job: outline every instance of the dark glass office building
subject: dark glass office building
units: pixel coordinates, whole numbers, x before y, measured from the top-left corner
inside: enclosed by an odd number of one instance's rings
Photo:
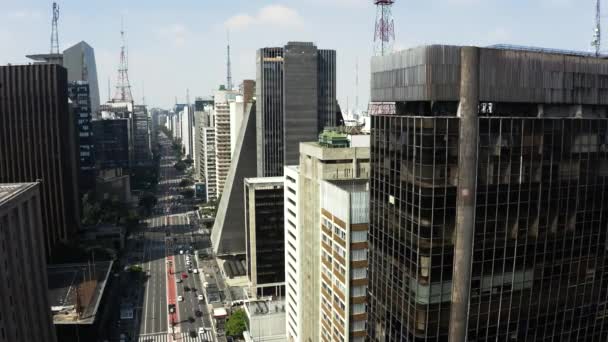
[[[290,42],[284,47],[258,49],[257,59],[256,102],[257,106],[256,129],[257,151],[257,172],[259,177],[279,176],[283,174],[283,166],[297,164],[299,160],[299,142],[315,141],[325,126],[334,126],[336,107],[336,50],[320,50],[311,42]]]
[[[42,217],[45,227],[46,252],[50,255],[58,242],[72,239],[80,226],[80,206],[78,192],[78,163],[77,136],[74,116],[68,105],[67,72],[65,68],[55,64],[0,66],[0,183],[41,182],[40,197]]]
[[[372,59],[372,124],[370,197],[369,316],[368,335],[374,341],[608,341],[607,208],[608,204],[608,61],[578,53],[502,47],[486,48],[447,46],[426,46]]]
[[[130,166],[130,147],[131,121],[125,118],[123,119],[105,119],[92,121],[96,159],[97,164],[99,169],[120,168],[128,169]]]
[[[68,83],[68,94],[71,101],[75,117],[77,132],[80,178],[79,176],[79,190],[81,194],[93,189],[95,185],[95,154],[93,140],[91,105],[91,101],[89,84],[84,81],[77,81]]]
[[[245,228],[247,272],[252,290],[259,296],[282,296],[284,292],[285,271],[284,210],[283,177],[268,177],[266,178],[245,178],[244,183],[245,217]]]

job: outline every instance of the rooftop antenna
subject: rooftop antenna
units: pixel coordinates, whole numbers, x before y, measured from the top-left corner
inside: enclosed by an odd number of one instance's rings
[[[396,0],[374,0],[374,4],[376,5],[377,9],[374,40],[375,44],[375,54],[379,56],[383,56],[393,51],[392,50],[395,38],[393,15],[392,14],[392,6]]]
[[[59,54],[59,46],[58,29],[59,9],[59,5],[55,2],[53,2],[52,9],[53,16],[52,17],[51,43],[50,54]]]
[[[114,96],[114,100],[121,102],[132,102],[133,100],[128,74],[128,61],[127,50],[125,40],[124,22],[121,17],[121,37],[122,43],[120,57],[120,61],[118,71],[117,83],[116,88],[116,92]]]
[[[595,22],[595,26],[593,38],[591,44],[595,49],[595,54],[597,58],[600,54],[601,48],[601,13],[600,9],[601,9],[600,5],[601,1],[600,0],[596,0],[596,7],[595,12],[596,10]]]
[[[108,102],[112,101],[111,100],[111,84],[110,77],[108,77]]]
[[[231,68],[230,49],[230,42],[229,29],[227,32],[227,82],[226,86],[227,90],[232,90],[233,88],[232,79]]]
[[[358,109],[359,103],[359,75],[358,60],[358,56],[356,59],[355,72],[356,76],[355,83],[356,90],[355,103],[355,113]]]

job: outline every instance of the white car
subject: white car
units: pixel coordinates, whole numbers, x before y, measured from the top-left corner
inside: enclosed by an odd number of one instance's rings
[[[182,250],[179,251],[180,254],[184,254],[184,251]]]
[[[195,268],[193,271],[194,274],[198,274],[198,269]]]
[[[204,299],[204,296],[201,294],[198,295],[198,300],[201,301],[205,300]]]
[[[183,296],[178,296],[177,298],[179,302],[182,302],[184,300]]]

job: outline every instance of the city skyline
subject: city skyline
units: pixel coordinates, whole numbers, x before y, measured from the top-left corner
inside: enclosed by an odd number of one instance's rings
[[[184,0],[180,6],[153,1],[144,6],[133,4],[125,6],[119,1],[98,2],[86,5],[70,0],[60,1],[59,38],[60,50],[84,40],[95,49],[99,75],[100,98],[102,102],[108,99],[107,83],[110,76],[113,94],[119,58],[121,18],[124,18],[129,54],[130,77],[136,102],[142,102],[144,87],[148,105],[169,108],[177,97],[179,102],[185,102],[187,88],[195,97],[208,95],[226,80],[226,30],[230,29],[233,80],[236,86],[241,80],[255,78],[255,51],[261,47],[280,46],[288,41],[312,41],[318,46],[330,46],[337,50],[337,67],[338,99],[343,111],[354,108],[356,99],[355,64],[359,63],[359,109],[366,109],[369,97],[369,63],[373,50],[373,34],[375,9],[371,0],[254,1],[232,1],[229,6],[223,3],[200,3]],[[518,1],[506,3],[495,0],[436,0],[421,2],[396,1],[393,10],[396,34],[395,50],[433,43],[475,45],[483,46],[501,43],[513,43],[553,48],[591,51],[594,1],[582,3],[572,0],[537,0],[530,2]],[[25,54],[48,52],[52,1],[28,0],[23,1],[7,0],[0,18],[0,44],[4,45],[0,64],[28,64]],[[19,30],[15,30],[15,25],[24,24]],[[83,28],[82,21],[90,24]],[[517,17],[517,27],[512,21]]]

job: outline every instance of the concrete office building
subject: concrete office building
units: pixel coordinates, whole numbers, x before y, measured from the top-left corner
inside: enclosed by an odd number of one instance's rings
[[[0,278],[0,342],[30,341],[55,342],[56,337],[50,310],[46,267],[45,252],[48,248],[44,238],[46,224],[43,220],[40,185],[36,183],[20,183],[16,184],[0,184],[0,259],[0,271],[4,276]]]
[[[369,179],[369,147],[333,147],[323,146],[317,142],[300,143],[300,161],[298,166],[285,166],[285,239],[287,322],[287,334],[290,341],[320,340],[320,318],[319,314],[321,287],[321,226],[320,185],[323,180],[358,179]],[[347,137],[342,135],[343,141]]]
[[[320,341],[340,341],[363,342],[366,336],[367,308],[368,261],[367,263],[368,241],[369,195],[367,178],[356,180],[324,181],[320,184],[321,204],[321,291],[320,320],[321,336]]]
[[[372,59],[371,68],[372,128],[371,149],[372,167],[370,183],[369,332],[371,341],[605,341],[608,337],[606,301],[608,275],[605,271],[607,256],[606,203],[608,164],[606,149],[608,133],[608,60],[576,52],[500,46],[485,48],[434,45],[419,47]]]
[[[35,64],[31,65],[0,66],[0,96],[2,103],[0,107],[0,182],[5,183],[42,181],[41,192],[42,217],[45,224],[46,251],[50,254],[54,245],[60,241],[66,241],[72,238],[80,226],[80,203],[78,193],[78,163],[77,136],[74,115],[68,104],[67,75],[65,68],[52,64]]]
[[[92,119],[90,99],[90,91],[89,84],[84,81],[77,81],[68,83],[68,93],[74,112],[76,122],[79,160],[79,192],[81,195],[93,189],[95,185],[95,155],[92,125]]]
[[[89,85],[90,109],[94,118],[98,118],[97,114],[100,106],[100,99],[94,50],[88,43],[82,41],[63,51],[63,66],[68,70],[68,81],[73,82],[84,81]]]
[[[118,168],[129,169],[131,165],[132,155],[132,147],[130,146],[131,136],[131,123],[129,119],[120,119],[105,119],[92,121],[96,158],[96,162],[99,169],[109,169]]]
[[[336,55],[334,50],[319,50],[311,43],[290,42],[283,48],[264,48],[257,51],[257,77],[256,88],[257,108],[256,129],[257,173],[259,177],[279,176],[283,175],[283,166],[297,164],[299,156],[299,142],[314,141],[325,126],[334,126],[336,109],[336,74],[335,70]]]
[[[192,111],[190,106],[186,105],[178,114],[180,117],[180,123],[181,125],[180,130],[181,134],[180,134],[182,145],[184,149],[184,156],[188,156],[192,157],[193,153],[193,140],[194,136],[192,134],[194,124],[194,120]]]
[[[143,105],[134,105],[132,114],[131,127],[132,131],[131,134],[133,138],[133,167],[147,167],[151,165],[152,161],[151,141],[150,120],[149,122],[147,107]]]
[[[202,155],[202,166],[203,176],[207,184],[207,199],[211,201],[217,199],[219,195],[217,186],[216,167],[216,159],[215,155],[216,151],[215,146],[215,128],[211,127],[204,127],[202,137],[203,142]]]
[[[222,193],[231,161],[231,126],[237,124],[231,122],[230,109],[230,103],[235,101],[238,92],[230,90],[216,90],[214,97],[214,114],[216,169],[217,184],[218,194]]]
[[[255,297],[271,296],[276,297],[283,297],[285,284],[284,233],[284,200],[283,187],[284,181],[283,177],[269,177],[265,178],[245,178],[244,183],[246,256],[247,268],[247,275],[249,279],[250,296]]]
[[[237,143],[223,191],[222,198],[219,204],[211,236],[212,247],[217,255],[236,254],[245,254],[246,250],[245,241],[245,235],[243,186],[243,182],[245,178],[255,177],[256,169],[255,138],[255,119],[256,113],[255,106],[251,106],[251,110],[244,116]]]

